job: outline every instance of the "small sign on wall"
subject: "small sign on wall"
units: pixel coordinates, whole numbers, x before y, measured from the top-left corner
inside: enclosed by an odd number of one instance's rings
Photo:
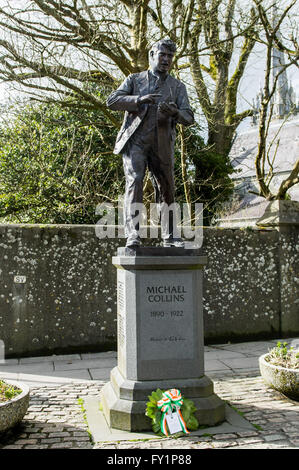
[[[15,275],[17,276],[14,276],[14,283],[22,284],[26,283],[26,276],[19,275]]]

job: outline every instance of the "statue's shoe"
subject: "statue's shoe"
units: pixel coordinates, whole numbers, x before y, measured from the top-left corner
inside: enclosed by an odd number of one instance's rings
[[[126,247],[136,247],[141,245],[141,240],[139,236],[132,236],[127,238]]]
[[[164,239],[163,242],[163,246],[166,247],[177,247],[184,248],[184,241],[180,238],[171,238],[169,239]]]

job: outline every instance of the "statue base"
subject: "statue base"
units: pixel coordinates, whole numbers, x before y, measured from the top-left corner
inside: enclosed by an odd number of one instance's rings
[[[204,373],[204,358],[202,300],[202,276],[203,268],[207,261],[206,257],[200,255],[198,250],[190,250],[182,248],[167,248],[139,247],[135,249],[129,248],[118,248],[118,255],[112,260],[117,269],[118,329],[118,365],[111,371],[110,382],[103,387],[101,394],[103,412],[110,427],[130,431],[142,431],[151,430],[151,420],[145,416],[146,404],[151,393],[158,388],[164,390],[175,388],[180,390],[183,397],[190,398],[197,408],[196,416],[200,425],[215,425],[225,420],[225,403],[213,392],[213,383]]]

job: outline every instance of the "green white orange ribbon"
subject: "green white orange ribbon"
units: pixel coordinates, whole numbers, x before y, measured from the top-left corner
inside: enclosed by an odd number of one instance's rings
[[[183,404],[183,399],[180,390],[176,389],[171,389],[164,392],[161,400],[157,401],[157,407],[162,411],[162,416],[160,424],[162,433],[168,436],[166,416],[168,413],[172,413],[172,411],[177,411],[182,430],[184,432],[189,435],[189,431],[188,431],[180,409]]]

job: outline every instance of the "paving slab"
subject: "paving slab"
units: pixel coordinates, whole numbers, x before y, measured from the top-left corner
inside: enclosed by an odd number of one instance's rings
[[[87,369],[81,369],[79,370],[69,370],[65,371],[61,370],[56,370],[50,374],[47,374],[47,376],[58,377],[68,379],[81,379],[90,380],[91,378],[89,373]]]
[[[54,370],[53,362],[42,362],[26,364],[13,364],[2,367],[2,365],[0,365],[0,372],[4,372],[21,373],[26,373],[26,372],[39,374],[40,373],[49,372]]]
[[[103,357],[105,358],[86,359],[78,360],[60,361],[54,362],[55,370],[62,370],[60,371],[67,370],[85,369],[96,368],[111,368],[111,369],[117,365],[117,359],[112,357]]]
[[[220,349],[210,349],[209,351],[205,351],[205,361],[214,359],[231,358],[245,358],[246,356],[243,352],[226,350]]]
[[[20,374],[11,372],[7,371],[2,371],[4,370],[0,371],[0,378],[3,379],[9,379],[16,380],[18,379],[18,375]]]
[[[244,358],[224,358],[220,361],[228,367],[235,370],[236,369],[240,369],[244,368],[249,369],[259,369],[259,365],[258,360],[256,357],[248,357]]]
[[[61,384],[71,382],[75,382],[90,381],[91,379],[90,375],[88,370],[84,370],[62,371],[54,371],[51,373],[41,375],[35,374],[28,374],[22,373],[18,374],[17,380],[34,383],[38,385],[50,384],[57,383]]]
[[[92,368],[90,369],[89,370],[90,374],[93,380],[98,380],[100,379],[105,380],[109,380],[110,378],[110,376],[111,368],[98,368],[94,369]]]
[[[274,347],[277,342],[276,340],[270,340],[268,341],[257,341],[238,343],[231,343],[215,345],[214,347],[218,349],[225,350],[243,352],[251,352],[262,351],[267,352],[269,348],[270,348]]]
[[[212,360],[207,359],[206,361],[205,359],[205,370],[206,372],[211,371],[219,371],[228,370],[231,368],[225,364],[221,361],[216,359],[210,359]]]
[[[116,358],[117,356],[117,351],[105,351],[107,352],[89,353],[81,353],[81,358],[84,359],[89,359],[102,358],[106,358],[112,357]]]
[[[57,355],[43,356],[39,357],[39,356],[32,357],[20,358],[20,364],[21,364],[42,363],[51,361],[52,362],[60,361],[77,360],[75,359],[80,360],[80,354],[71,354],[67,355]]]
[[[209,346],[204,346],[204,351],[207,352],[215,350],[215,347],[214,349],[213,345]]]
[[[219,371],[220,370],[212,370],[206,371],[206,375],[212,380],[214,381],[219,379],[220,373],[221,375],[221,377],[231,377],[233,373],[234,375],[235,373],[236,372],[229,368],[227,368],[227,369]],[[242,370],[238,370],[239,373]]]
[[[19,359],[17,358],[12,358],[10,359],[0,359],[0,367],[4,366],[8,366],[17,364],[19,363]]]

